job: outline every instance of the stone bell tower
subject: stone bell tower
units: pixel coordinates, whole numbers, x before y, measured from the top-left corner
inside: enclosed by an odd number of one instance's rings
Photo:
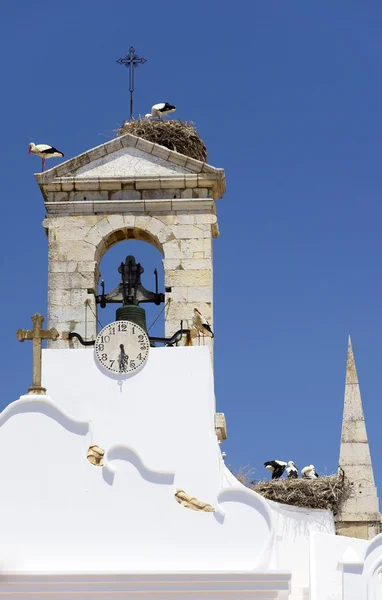
[[[119,241],[131,239],[146,241],[159,249],[163,256],[165,288],[165,336],[169,337],[179,329],[181,319],[186,325],[191,324],[194,307],[198,307],[211,324],[213,320],[213,290],[212,243],[218,232],[216,202],[225,192],[225,171],[130,134],[125,134],[86,152],[36,177],[45,200],[46,218],[43,223],[48,236],[49,251],[48,304],[48,326],[61,331],[75,331],[88,340],[94,340],[97,332],[97,311],[96,298],[100,260],[107,250]],[[50,346],[56,348],[80,347],[77,341],[60,339]]]

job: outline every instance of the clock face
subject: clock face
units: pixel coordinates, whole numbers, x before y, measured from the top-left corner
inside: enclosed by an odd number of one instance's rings
[[[145,363],[148,357],[150,345],[149,339],[147,333],[139,326],[129,321],[120,320],[111,323],[102,329],[97,336],[95,344],[95,356],[102,367],[111,373],[121,375],[121,376],[130,374],[140,369]]]

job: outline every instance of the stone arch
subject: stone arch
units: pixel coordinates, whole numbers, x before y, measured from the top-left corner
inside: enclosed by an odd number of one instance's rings
[[[50,218],[48,224],[49,256],[48,303],[48,323],[59,331],[75,331],[88,339],[94,339],[97,332],[97,310],[95,295],[99,278],[99,264],[106,251],[120,241],[135,239],[149,243],[162,254],[165,292],[165,334],[168,338],[178,329],[182,321],[186,327],[192,320],[193,310],[196,305],[213,327],[212,301],[212,242],[213,232],[211,226],[217,218],[208,211],[195,213],[170,210],[153,216],[146,213],[73,215]],[[68,347],[65,339],[54,343],[56,347]],[[212,342],[209,338],[205,344],[212,348]]]
[[[114,215],[102,217],[87,233],[83,241],[94,246],[95,250],[94,259],[98,264],[107,250],[119,242],[131,239],[135,239],[149,243],[158,249],[165,258],[164,244],[174,238],[171,228],[170,228],[158,218],[150,216]]]

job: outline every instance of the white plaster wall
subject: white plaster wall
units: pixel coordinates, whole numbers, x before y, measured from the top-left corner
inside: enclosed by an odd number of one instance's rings
[[[270,501],[266,501],[271,509],[274,538],[271,559],[269,565],[272,569],[292,572],[292,592],[296,598],[303,598],[309,593],[310,579],[310,540],[312,534],[321,533],[327,534],[328,544],[336,539],[334,517],[330,511],[305,509],[282,504]],[[237,483],[232,473],[227,473],[227,481],[233,485]],[[319,599],[324,600],[324,596]]]
[[[329,534],[332,540],[335,536],[335,527],[333,515],[330,511],[307,509],[285,505],[270,501],[275,530],[274,562],[273,567],[279,569],[292,571],[292,588],[309,588],[310,583],[309,571],[310,561],[310,537],[312,533],[319,532]]]
[[[265,500],[240,484],[227,485],[226,472],[214,430],[214,399],[212,369],[208,348],[151,348],[148,363],[141,372],[121,383],[100,371],[95,364],[93,353],[80,350],[44,350],[43,355],[43,382],[50,396],[24,396],[7,407],[0,416],[0,451],[3,458],[0,473],[2,520],[0,524],[0,565],[9,572],[186,571],[250,570],[267,567],[272,536],[271,513]],[[215,513],[195,512],[181,506],[175,501],[174,494],[178,488],[215,507]],[[106,450],[104,467],[93,466],[86,459],[87,448],[94,443]]]
[[[334,536],[317,532],[312,536],[311,543],[311,560],[310,564],[311,580],[311,600],[343,600],[342,591],[342,569],[340,563],[346,551],[353,549],[358,555],[363,556],[369,542],[364,540],[342,536]],[[366,596],[358,599],[360,600],[366,600]]]

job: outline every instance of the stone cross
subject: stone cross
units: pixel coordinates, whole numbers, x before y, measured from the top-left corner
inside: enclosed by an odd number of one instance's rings
[[[54,327],[48,330],[42,330],[42,324],[44,321],[44,317],[38,313],[36,313],[31,317],[33,324],[33,330],[28,330],[20,329],[16,332],[16,336],[20,342],[27,340],[33,340],[33,367],[32,386],[28,388],[28,394],[46,394],[46,389],[41,384],[42,349],[42,340],[47,339],[56,340],[60,335]]]

